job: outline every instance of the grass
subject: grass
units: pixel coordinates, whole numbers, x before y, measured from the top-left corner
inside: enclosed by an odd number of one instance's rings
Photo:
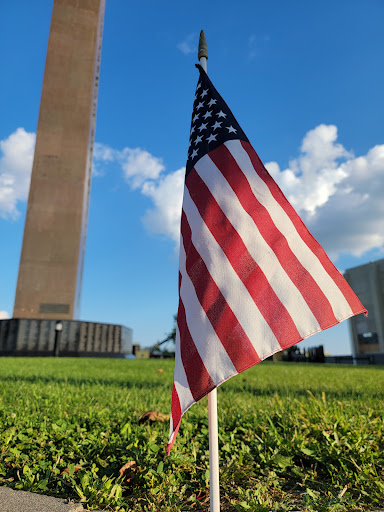
[[[138,418],[144,411],[153,410],[168,414],[173,376],[173,361],[142,361],[99,359],[0,358],[0,485],[82,501],[84,508],[123,511],[167,511],[208,510],[209,496],[207,399],[203,400],[189,410],[183,418],[179,434],[169,457],[164,457],[169,422],[138,425]],[[218,391],[221,496],[224,511],[312,511],[317,512],[362,511],[380,508],[384,502],[384,450],[383,430],[384,369],[379,367],[353,367],[349,366],[271,363],[260,364],[225,383]],[[127,476],[119,476],[119,469],[128,461],[136,461],[138,469]]]

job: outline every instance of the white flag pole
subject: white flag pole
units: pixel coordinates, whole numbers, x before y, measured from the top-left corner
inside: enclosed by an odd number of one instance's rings
[[[220,497],[219,474],[219,458],[218,435],[217,399],[217,390],[215,387],[208,395],[208,412],[209,434],[209,453],[210,475],[210,512],[220,512]]]
[[[209,455],[210,477],[210,512],[220,512],[220,498],[219,475],[219,459],[218,436],[217,398],[217,390],[215,387],[208,395],[208,413],[209,435]],[[203,29],[200,34],[198,53],[198,58],[203,69],[207,73],[207,61],[208,57],[207,44]]]

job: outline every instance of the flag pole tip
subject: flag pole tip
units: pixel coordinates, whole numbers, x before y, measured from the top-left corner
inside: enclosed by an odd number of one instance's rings
[[[200,58],[205,57],[207,60],[208,58],[208,52],[206,39],[205,34],[203,30],[201,30],[199,39],[198,54],[198,58],[200,61]]]

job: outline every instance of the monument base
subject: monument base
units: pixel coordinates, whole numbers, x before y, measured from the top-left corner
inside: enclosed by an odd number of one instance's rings
[[[41,357],[48,356],[75,357],[124,357],[132,352],[132,329],[119,325],[69,320],[11,318],[13,319],[0,320],[0,356],[37,356]]]

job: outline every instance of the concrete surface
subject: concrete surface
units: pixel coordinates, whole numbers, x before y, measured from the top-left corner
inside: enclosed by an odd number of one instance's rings
[[[58,498],[22,491],[18,491],[5,487],[0,487],[0,511],[3,512],[79,512],[84,510],[81,504],[66,500],[62,498]],[[100,511],[92,511],[95,512],[102,512]]]
[[[22,491],[18,491],[5,487],[0,486],[0,512],[80,512],[85,510],[80,503],[76,503],[62,498],[58,498]],[[369,511],[371,512],[384,512],[384,508],[379,510]],[[95,510],[91,512],[104,512],[100,510]]]

